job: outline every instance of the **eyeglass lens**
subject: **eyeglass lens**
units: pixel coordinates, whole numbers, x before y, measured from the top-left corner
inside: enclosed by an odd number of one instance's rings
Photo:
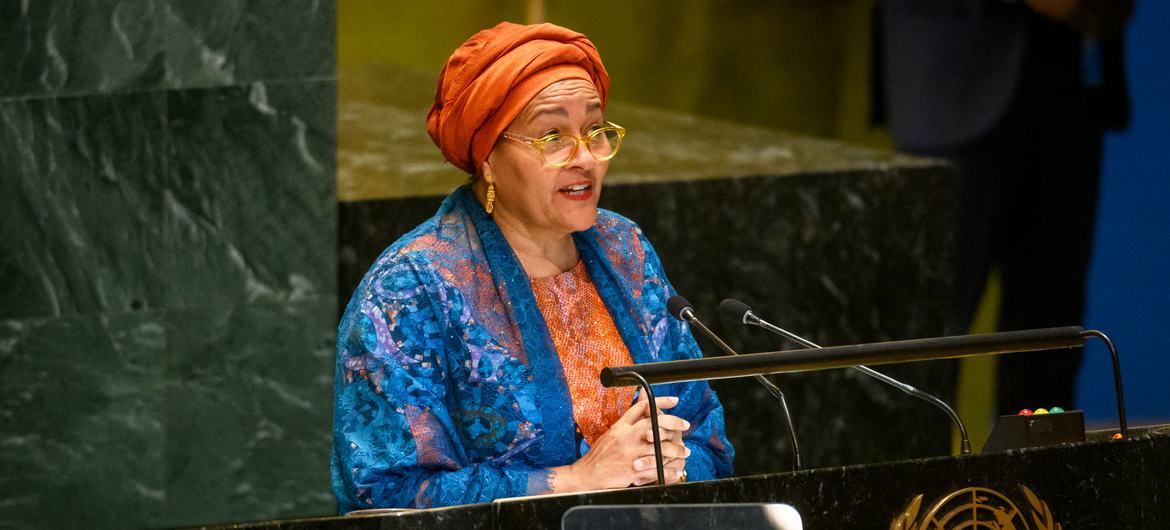
[[[611,128],[605,128],[586,138],[585,144],[594,158],[600,161],[609,160],[616,152],[621,140],[618,130]],[[543,152],[547,163],[557,165],[567,163],[575,154],[578,142],[575,137],[564,135],[559,135],[545,142]]]

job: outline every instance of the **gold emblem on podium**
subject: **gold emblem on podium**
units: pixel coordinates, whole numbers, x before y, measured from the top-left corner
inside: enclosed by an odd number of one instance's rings
[[[1026,510],[1021,510],[1013,500],[998,491],[982,487],[969,487],[955,491],[937,500],[919,517],[923,502],[923,494],[918,494],[890,524],[890,530],[946,530],[969,529],[1010,530],[1061,530],[1061,525],[1056,523],[1049,507],[1032,490],[1021,484],[1019,488],[1026,503]]]

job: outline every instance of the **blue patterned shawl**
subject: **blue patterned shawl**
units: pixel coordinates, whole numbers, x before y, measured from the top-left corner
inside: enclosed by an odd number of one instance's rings
[[[572,463],[589,448],[576,437],[570,397],[557,354],[523,268],[500,231],[466,185],[444,200],[437,214],[390,246],[376,261],[354,293],[338,326],[331,481],[342,512],[375,507],[431,507],[487,502],[494,499],[549,492],[550,468]],[[701,357],[701,353],[686,325],[668,316],[664,303],[674,292],[653,249],[633,221],[601,209],[595,227],[573,234],[578,251],[635,363]],[[684,442],[693,451],[686,464],[689,479],[699,480],[730,475],[734,450],[724,435],[723,407],[705,382],[655,386],[656,396],[680,396],[680,404],[670,412],[692,423]]]

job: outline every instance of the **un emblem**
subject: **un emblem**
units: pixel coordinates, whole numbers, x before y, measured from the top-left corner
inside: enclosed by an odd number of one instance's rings
[[[1026,504],[1026,510],[1021,510],[1013,500],[998,491],[983,487],[969,487],[955,491],[937,500],[920,516],[924,496],[919,493],[890,524],[890,530],[947,530],[970,529],[1005,530],[1061,530],[1061,525],[1056,523],[1049,507],[1031,490],[1023,485],[1018,485]]]

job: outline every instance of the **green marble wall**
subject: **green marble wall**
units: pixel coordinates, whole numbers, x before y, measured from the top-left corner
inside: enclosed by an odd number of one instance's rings
[[[335,505],[327,487],[336,276],[335,140],[336,136],[335,9],[334,1],[0,0],[0,528],[140,528],[332,513]]]

